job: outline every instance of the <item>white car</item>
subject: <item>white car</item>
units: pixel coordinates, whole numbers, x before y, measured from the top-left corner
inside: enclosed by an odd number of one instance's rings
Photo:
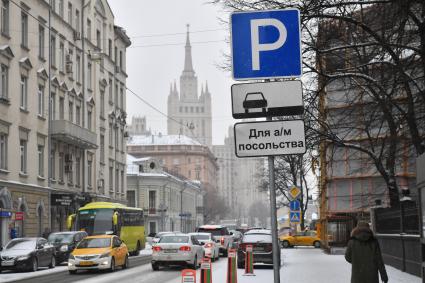
[[[211,233],[189,233],[189,235],[193,236],[203,245],[205,253],[205,257],[206,257],[210,258],[212,262],[219,259],[220,253],[219,247],[217,243],[214,240]]]
[[[201,261],[204,256],[204,250],[202,244],[197,241],[195,237],[188,234],[168,234],[170,235],[165,235],[160,238],[159,242],[152,247],[152,259],[151,263],[153,271],[157,271],[162,266],[170,266],[175,265],[188,266],[193,269],[197,269],[199,266]]]

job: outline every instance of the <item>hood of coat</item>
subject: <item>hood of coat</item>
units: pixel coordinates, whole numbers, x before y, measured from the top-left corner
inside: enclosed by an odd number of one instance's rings
[[[356,239],[360,241],[364,241],[364,242],[374,238],[374,237],[373,233],[371,229],[366,227],[357,227],[352,231],[351,236],[351,237]]]

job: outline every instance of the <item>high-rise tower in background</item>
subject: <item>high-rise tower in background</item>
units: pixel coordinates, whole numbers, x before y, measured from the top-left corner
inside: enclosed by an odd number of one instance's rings
[[[212,145],[212,126],[211,103],[211,95],[208,89],[208,83],[201,87],[201,93],[198,97],[198,80],[193,67],[192,60],[191,47],[189,35],[189,24],[188,27],[185,48],[185,55],[184,68],[180,78],[180,93],[177,89],[176,82],[170,85],[170,92],[168,98],[168,112],[167,129],[169,135],[179,134],[188,136],[203,144],[210,146]]]

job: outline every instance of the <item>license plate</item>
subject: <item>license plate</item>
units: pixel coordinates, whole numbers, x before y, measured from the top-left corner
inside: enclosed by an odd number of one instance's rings
[[[92,261],[81,261],[80,260],[79,265],[84,266],[89,266],[94,264],[94,262]]]
[[[175,253],[178,251],[175,249],[168,249],[163,251],[165,252],[163,253]]]
[[[13,266],[14,265],[14,261],[13,260],[11,261],[2,261],[1,264],[3,266]]]

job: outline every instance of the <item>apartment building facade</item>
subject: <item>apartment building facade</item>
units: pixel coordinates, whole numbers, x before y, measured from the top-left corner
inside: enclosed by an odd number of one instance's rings
[[[114,17],[107,1],[61,0],[11,1],[1,0],[0,63],[1,67],[0,122],[0,207],[5,217],[0,218],[1,231],[0,240],[2,244],[7,241],[9,228],[15,226],[19,236],[39,236],[46,230],[57,231],[65,229],[66,217],[86,202],[97,200],[126,201],[125,193],[126,181],[125,175],[126,159],[125,132],[125,94],[126,72],[125,59],[126,49],[131,43],[124,30],[114,24]]]

